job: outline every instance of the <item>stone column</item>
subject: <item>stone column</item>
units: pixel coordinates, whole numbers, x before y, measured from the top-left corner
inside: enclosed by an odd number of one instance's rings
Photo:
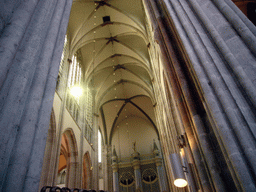
[[[98,176],[98,128],[99,130],[98,121],[98,116],[96,112],[97,112],[95,106],[95,91],[92,91],[93,105],[93,125],[92,130],[93,128],[92,138],[93,138],[91,142],[93,145],[94,150],[94,154],[92,153],[93,160],[92,161],[93,170],[92,187],[96,190],[98,190],[99,177]]]
[[[115,148],[113,149],[112,162],[113,178],[113,191],[115,192],[119,192],[119,186],[118,171],[118,165],[116,152]]]
[[[154,159],[157,169],[158,179],[160,187],[160,191],[163,192],[167,192],[167,187],[165,174],[162,166],[162,159],[160,155],[160,153],[156,144],[154,140],[153,145],[153,153],[155,157]]]
[[[162,160],[156,162],[158,176],[160,188],[161,192],[167,192],[167,187],[165,175],[163,170],[162,161]]]
[[[139,153],[135,151],[132,155],[133,156],[133,160],[132,164],[134,169],[135,178],[135,182],[136,190],[138,190],[142,191],[143,187],[142,186],[142,181],[140,168],[140,164]]]
[[[108,173],[107,175],[109,167],[107,165],[107,159],[108,151],[108,147],[107,145],[103,145],[102,148],[102,172],[104,183],[104,190],[108,189]]]
[[[53,181],[52,185],[56,185],[57,184],[58,172],[59,161],[61,146],[61,142],[63,130],[63,122],[64,114],[66,106],[67,95],[68,95],[67,89],[68,79],[70,68],[72,61],[73,60],[67,59],[68,63],[68,69],[66,73],[66,80],[64,90],[64,96],[60,106],[60,113],[57,125],[57,141],[55,146],[54,146],[56,153],[52,154],[55,156],[54,162],[53,177]]]
[[[119,188],[118,173],[118,167],[116,166],[111,167],[113,168],[113,191],[115,192],[119,192]]]
[[[72,2],[71,0],[47,0],[43,1],[29,0],[21,3],[20,7],[14,12],[10,26],[3,29],[0,44],[1,50],[0,59],[3,64],[0,76],[1,97],[0,106],[0,147],[1,154],[0,157],[0,191],[22,191],[33,192],[38,190],[46,140],[56,83],[65,34]]]
[[[172,105],[178,104],[185,109],[184,113],[189,121],[185,127],[186,132],[193,130],[193,139],[189,138],[189,144],[195,143],[197,150],[192,151],[195,158],[200,180],[204,182],[202,186],[204,190],[219,191],[234,188],[238,191],[255,191],[256,156],[255,133],[255,113],[256,99],[255,74],[256,69],[254,64],[256,60],[255,53],[255,27],[251,28],[246,20],[234,10],[234,6],[230,0],[207,0],[203,1],[187,0],[157,0],[144,1],[151,9],[152,19],[162,54],[165,58],[164,67],[169,77],[169,82],[175,93],[176,99],[184,98],[182,102],[176,102]],[[225,181],[232,178],[231,182]]]
[[[42,168],[39,188],[40,190],[43,186],[52,185],[53,180],[53,176],[54,172],[50,170],[53,170],[54,168],[55,156],[54,154],[56,153],[54,145],[55,147],[56,143],[56,123],[54,117],[54,113],[52,112],[51,118],[51,122],[49,128],[48,133],[45,150]]]

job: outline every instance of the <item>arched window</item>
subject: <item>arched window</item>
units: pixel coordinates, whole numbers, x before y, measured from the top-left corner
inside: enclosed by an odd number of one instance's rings
[[[67,49],[68,41],[67,36],[66,34],[63,48],[62,57],[61,55],[61,60],[59,68],[59,71],[56,84],[56,89],[58,92],[60,88],[60,84],[63,74],[63,73],[65,62],[67,59]]]
[[[84,91],[84,94],[85,96],[84,100],[86,104],[84,111],[85,109],[85,117],[90,127],[92,127],[93,120],[92,111],[93,113],[92,102],[93,102],[92,97],[91,89],[90,88],[86,88]]]
[[[67,43],[68,45],[67,35],[65,35],[65,39],[64,43],[63,50],[62,54],[61,59],[59,70],[59,74],[61,77],[63,70],[64,63],[67,53]]]
[[[81,62],[81,58],[79,50],[77,53],[73,55],[72,60],[69,71],[68,82],[68,89],[67,100],[66,104],[68,109],[69,109],[70,114],[73,116],[74,119],[78,124],[79,120],[79,109],[80,111],[79,102],[79,96],[76,96],[77,89],[76,88],[81,86],[82,73]],[[71,90],[75,92],[71,94]],[[77,88],[80,89],[82,88]],[[72,90],[73,89],[75,90]]]
[[[77,58],[77,52],[72,58],[72,62],[70,67],[68,83],[68,87],[71,87],[76,85],[80,85],[81,83],[81,78],[82,72],[80,63]]]

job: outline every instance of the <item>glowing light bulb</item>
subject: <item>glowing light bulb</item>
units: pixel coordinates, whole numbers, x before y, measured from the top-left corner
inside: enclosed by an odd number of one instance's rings
[[[178,187],[182,188],[183,187],[187,186],[187,181],[185,179],[179,178],[175,180],[174,183],[175,186]]]

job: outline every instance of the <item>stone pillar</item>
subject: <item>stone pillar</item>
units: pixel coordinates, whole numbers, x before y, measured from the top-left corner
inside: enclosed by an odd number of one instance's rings
[[[157,169],[158,179],[160,187],[160,191],[163,192],[167,192],[167,186],[165,174],[162,166],[162,159],[160,155],[160,153],[156,144],[154,140],[153,145],[153,153],[155,157],[154,159]]]
[[[92,162],[93,170],[92,187],[96,190],[98,190],[98,185],[99,181],[98,172],[99,168],[98,170],[98,128],[99,130],[98,121],[98,116],[96,112],[97,112],[95,106],[95,92],[93,89],[92,93],[93,103],[93,128],[92,126],[93,132],[92,139],[91,143],[93,144],[94,152],[92,154],[93,159]]]
[[[78,182],[77,182],[80,178],[77,173],[78,173],[79,164],[78,161],[78,152],[76,151],[69,153],[70,157],[70,161],[68,169],[68,175],[66,185],[67,183],[67,187],[72,188],[76,188],[78,186]]]
[[[118,171],[118,163],[117,156],[115,148],[113,150],[112,158],[112,162],[113,178],[113,191],[115,192],[119,192],[119,186]]]
[[[152,16],[152,22],[156,36],[160,45],[162,55],[165,57],[164,68],[168,76],[168,80],[177,100],[170,105],[178,104],[179,108],[184,109],[184,115],[180,110],[180,114],[185,117],[183,123],[186,132],[193,131],[192,139],[188,138],[191,145],[196,144],[192,151],[200,178],[203,182],[202,187],[204,191],[224,191],[228,188],[240,191],[256,191],[255,178],[256,169],[255,120],[256,93],[255,80],[255,64],[256,60],[255,47],[255,27],[249,26],[247,20],[235,11],[233,3],[229,0],[206,0],[202,1],[190,0],[185,1],[181,0],[144,1]],[[178,98],[184,98],[181,103]]]
[[[136,191],[138,189],[140,189],[141,191],[142,187],[142,182],[141,175],[140,166],[138,165],[134,165],[135,180]]]
[[[0,77],[1,96],[0,107],[0,130],[1,128],[0,137],[0,191],[37,191],[39,183],[47,134],[58,72],[65,34],[72,2],[71,0],[47,0],[43,1],[33,0],[29,0],[21,3],[20,7],[14,12],[10,25],[3,29],[0,42],[1,51],[0,58],[2,65]]]
[[[142,191],[143,187],[142,186],[142,181],[140,168],[140,164],[139,153],[135,151],[134,152],[132,155],[133,156],[133,160],[132,164],[134,169],[135,178],[135,182],[136,190],[141,191]]]
[[[112,175],[113,173],[111,165],[112,165],[112,146],[110,145],[106,145],[106,165],[107,169],[106,176],[107,180],[106,178],[106,190],[113,191],[113,179]]]
[[[113,168],[112,166],[113,170],[113,191],[115,192],[119,192],[119,187],[118,172],[118,168],[114,166]]]
[[[109,168],[107,162],[108,151],[108,147],[107,145],[103,145],[102,148],[102,172],[104,183],[104,190],[107,190],[108,188],[108,170]]]
[[[66,74],[66,80],[63,92],[64,92],[64,96],[60,106],[60,113],[57,125],[57,141],[55,147],[54,145],[56,153],[53,154],[53,156],[55,156],[54,162],[53,177],[53,181],[52,185],[56,185],[58,181],[57,182],[58,175],[58,171],[59,161],[61,146],[61,142],[63,131],[63,122],[64,114],[66,106],[67,94],[68,96],[67,88],[69,72],[72,61],[71,59],[67,59],[68,63],[67,70],[65,76]]]
[[[57,149],[53,146],[56,146],[56,125],[54,117],[54,113],[52,112],[51,118],[51,122],[49,127],[47,139],[44,156],[42,168],[40,183],[39,188],[40,190],[43,186],[52,185],[53,181],[53,176],[54,172],[50,170],[54,170],[55,154],[56,153],[55,149]]]

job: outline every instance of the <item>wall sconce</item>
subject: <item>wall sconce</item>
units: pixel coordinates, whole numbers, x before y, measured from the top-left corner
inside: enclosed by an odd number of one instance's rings
[[[175,153],[173,153],[169,156],[173,172],[174,180],[174,185],[177,187],[181,188],[187,186],[188,183],[187,182],[185,178],[183,167],[180,161],[180,159],[179,154]]]

